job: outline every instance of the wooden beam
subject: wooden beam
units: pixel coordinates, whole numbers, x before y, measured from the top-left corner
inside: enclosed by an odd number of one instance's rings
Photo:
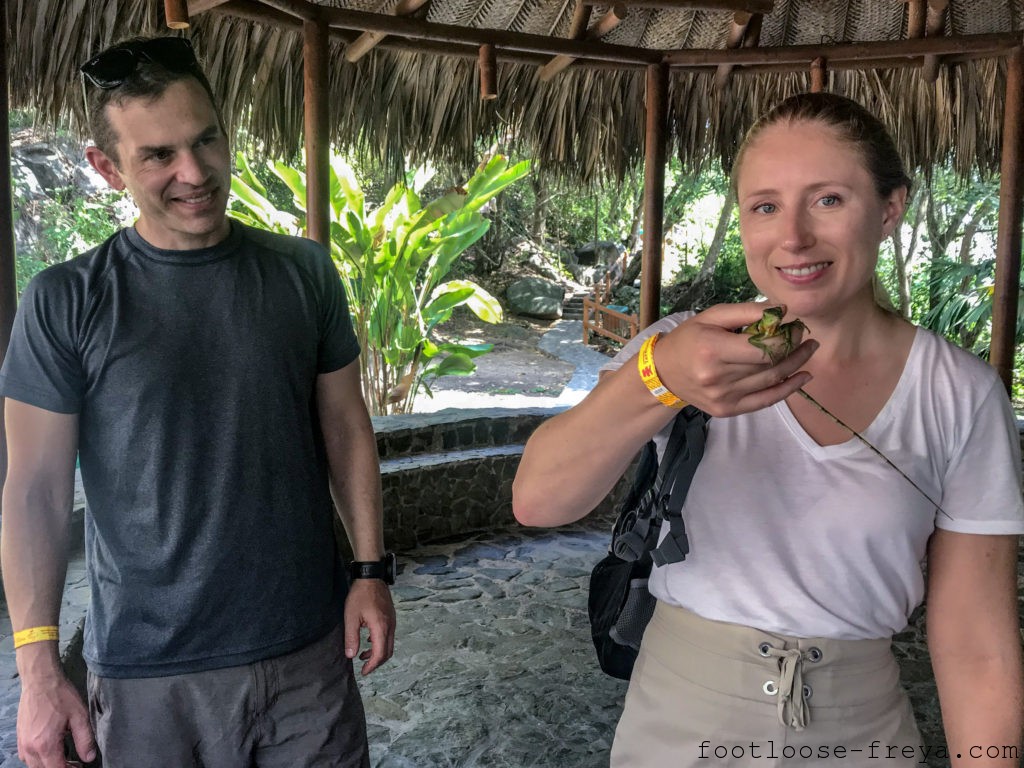
[[[622,5],[612,7],[593,27],[585,30],[584,39],[598,40],[619,25],[628,15],[627,9]],[[542,82],[546,82],[575,62],[575,57],[560,55],[554,57],[539,70],[538,77]]]
[[[935,37],[944,35],[946,11],[948,4],[948,0],[928,0],[927,8],[925,33],[927,37]],[[935,54],[930,54],[925,57],[922,76],[927,82],[934,83],[938,77],[941,58]]]
[[[320,243],[326,247],[330,248],[330,187],[329,56],[328,27],[324,21],[308,20],[304,22],[304,125],[306,160],[306,227],[307,237]]]
[[[8,12],[8,0],[0,0],[0,18],[3,24],[3,33],[0,37],[0,364],[3,363],[9,345],[17,303],[16,276],[16,256],[14,230],[9,112],[10,105],[9,96],[8,41],[12,35]],[[3,409],[0,407],[0,489],[7,474],[7,455]]]
[[[736,11],[763,14],[770,14],[774,7],[774,0],[619,0],[624,4],[636,8],[642,8],[672,10]]]
[[[585,40],[573,40],[502,30],[433,23],[410,18],[387,16],[333,7],[322,7],[323,16],[332,28],[366,30],[398,35],[413,39],[422,39],[445,43],[482,45],[491,42],[496,48],[529,53],[562,54],[580,58],[628,64],[647,64],[660,62],[663,55],[659,51]],[[294,3],[302,0],[262,0],[267,4]]]
[[[821,93],[825,91],[826,68],[826,60],[822,57],[817,57],[811,62],[810,71],[811,83],[810,92],[815,93]]]
[[[750,47],[756,47],[760,32],[763,18],[761,14],[753,14],[742,12],[738,12],[733,15],[727,37],[726,48],[733,49],[743,46]],[[723,89],[727,87],[733,67],[731,64],[720,64],[717,69],[716,76],[716,88]]]
[[[1024,214],[1024,49],[1018,47],[1008,59],[1007,66],[1000,175],[1000,189],[990,355],[990,362],[997,370],[1008,393],[1012,388],[1020,282],[1022,235],[1022,218]]]
[[[230,0],[187,0],[188,12],[190,17],[195,16],[201,13],[211,10],[228,2]]]
[[[229,0],[215,9],[214,13],[230,16],[301,33],[303,21],[296,17],[264,6],[255,0]],[[405,53],[412,53],[478,60],[479,46],[463,44],[453,44],[424,40],[409,41],[404,38],[388,37],[377,47]],[[541,66],[549,60],[546,55],[496,49],[496,60],[520,63],[532,66]],[[577,61],[575,66],[603,70],[621,70],[640,69],[647,66],[639,62],[631,64],[600,61],[585,59]],[[356,39],[348,30],[330,30],[330,37],[348,46]]]
[[[479,47],[479,57],[478,66],[480,86],[480,99],[486,101],[497,99],[497,70],[495,48],[490,44],[485,44]]]
[[[934,37],[944,33],[946,14],[949,0],[928,0],[927,6],[926,37]]]
[[[592,6],[583,0],[577,0],[574,9],[568,36],[569,39],[582,39],[586,33],[592,13]]]
[[[168,28],[173,29],[185,29],[190,26],[189,11],[187,0],[164,0],[165,22]]]
[[[907,37],[912,39],[924,37],[926,28],[926,0],[906,0],[907,8]]]
[[[733,16],[729,26],[729,31],[727,35],[726,48],[733,49],[738,48],[743,42],[744,37],[753,15],[745,12],[736,12]]]
[[[641,266],[640,328],[645,328],[660,317],[660,310],[664,225],[664,193],[667,147],[667,122],[669,70],[665,64],[648,66],[646,85],[646,112],[643,219],[644,223],[643,246]]]
[[[1024,33],[1014,32],[951,37],[814,45],[743,48],[733,50],[713,49],[693,49],[669,51],[664,54],[664,61],[671,66],[688,67],[708,67],[725,63],[734,65],[787,64],[803,69],[807,62],[819,56],[827,58],[830,66],[841,63],[868,61],[874,59],[887,59],[919,57],[929,54],[941,55],[982,54],[992,56],[1005,55],[1024,41]]]
[[[344,56],[346,61],[351,63],[357,61],[378,44],[387,36],[383,33],[375,32],[364,32],[353,43],[346,47]],[[392,15],[409,16],[431,1],[429,0],[403,0],[392,10]]]

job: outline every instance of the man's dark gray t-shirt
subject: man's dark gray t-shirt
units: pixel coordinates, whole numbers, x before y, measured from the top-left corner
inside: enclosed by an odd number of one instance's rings
[[[122,230],[96,249],[39,274],[24,292],[0,380],[0,395],[51,411],[79,415],[79,457],[87,497],[86,554],[93,596],[86,623],[85,658],[93,673],[113,677],[161,676],[241,664],[294,651],[321,637],[337,623],[333,526],[327,464],[315,401],[316,376],[350,365],[359,355],[340,278],[325,250],[311,241],[269,234],[233,222],[226,242],[194,252],[153,249],[134,229]]]

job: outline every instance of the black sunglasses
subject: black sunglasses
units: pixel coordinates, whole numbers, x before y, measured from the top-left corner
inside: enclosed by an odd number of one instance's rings
[[[141,59],[146,59],[174,72],[191,72],[201,74],[201,70],[192,45],[187,39],[179,37],[161,37],[141,42],[118,45],[95,56],[80,67],[81,74],[93,85],[101,89],[108,90],[120,86],[136,69]]]

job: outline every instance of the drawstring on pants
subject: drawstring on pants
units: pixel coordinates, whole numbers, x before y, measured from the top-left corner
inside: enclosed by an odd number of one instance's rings
[[[803,731],[810,720],[805,691],[807,690],[803,682],[803,662],[807,655],[804,651],[798,649],[780,650],[765,643],[766,656],[777,659],[779,663],[780,677],[777,694],[778,717],[781,724],[797,731]]]

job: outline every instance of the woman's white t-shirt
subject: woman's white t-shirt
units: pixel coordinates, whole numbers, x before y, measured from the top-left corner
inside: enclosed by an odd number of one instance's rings
[[[1024,508],[1020,487],[1020,447],[1015,418],[998,376],[990,366],[925,329],[918,329],[901,377],[890,398],[863,435],[941,506],[941,512],[903,477],[855,437],[839,445],[821,446],[804,431],[785,402],[742,416],[710,419],[706,449],[683,508],[691,551],[684,562],[654,569],[649,585],[654,596],[708,618],[796,636],[853,639],[888,637],[906,627],[909,615],[924,597],[923,561],[928,540],[935,527],[970,534],[1024,534]],[[664,317],[627,345],[606,368],[614,369],[636,354],[643,337],[675,327],[692,313]],[[657,437],[661,447],[667,439],[667,429]]]

